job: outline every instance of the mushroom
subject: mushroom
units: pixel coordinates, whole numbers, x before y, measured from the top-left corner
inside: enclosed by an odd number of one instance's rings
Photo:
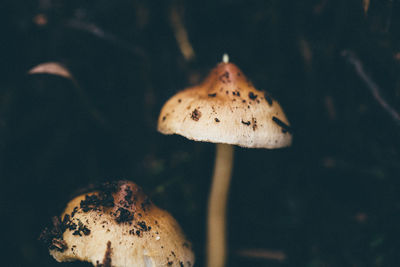
[[[213,69],[201,84],[179,92],[167,101],[161,110],[158,122],[158,131],[164,134],[177,134],[193,140],[216,143],[216,155],[211,190],[208,205],[207,262],[208,266],[215,267],[224,266],[226,255],[226,206],[233,161],[233,145],[249,148],[267,148],[271,149],[289,146],[292,140],[291,129],[288,121],[279,103],[270,96],[267,92],[258,90],[253,85],[236,65],[229,62],[229,57],[225,54],[222,61]]]
[[[61,216],[53,218],[53,227],[50,231],[47,227],[40,237],[47,243],[51,255],[59,262],[80,260],[90,262],[95,266],[107,267],[125,267],[130,266],[144,267],[167,266],[194,266],[194,255],[191,249],[191,245],[185,238],[180,227],[174,218],[167,212],[155,206],[135,183],[128,181],[117,182],[104,184],[96,190],[89,193],[80,195],[71,200]]]

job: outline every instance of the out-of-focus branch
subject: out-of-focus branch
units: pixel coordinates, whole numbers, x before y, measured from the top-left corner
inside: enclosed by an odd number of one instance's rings
[[[132,55],[141,59],[142,61],[141,65],[142,67],[140,71],[145,80],[147,81],[145,91],[145,101],[143,104],[144,112],[145,116],[151,116],[153,108],[152,109],[153,105],[152,101],[154,93],[152,86],[152,82],[149,76],[151,72],[150,67],[150,60],[145,50],[140,47],[126,41],[111,33],[106,31],[95,24],[91,23],[78,19],[71,19],[66,22],[65,26],[70,28],[90,34],[113,45],[118,48],[121,48],[128,52]],[[155,121],[149,117],[146,121],[150,122]]]
[[[283,261],[287,258],[284,252],[280,251],[275,251],[264,249],[242,249],[237,251],[237,254],[242,257],[258,259],[272,260]]]
[[[363,5],[364,13],[367,14],[368,12],[368,11],[370,4],[370,0],[363,0]]]
[[[372,78],[367,75],[362,64],[360,60],[353,52],[348,50],[344,50],[341,54],[347,61],[353,65],[357,74],[365,84],[372,94],[376,100],[390,115],[396,122],[398,124],[400,124],[400,114],[391,106],[387,102],[381,95],[381,90],[379,86],[372,80]]]
[[[170,10],[170,20],[171,26],[174,32],[174,34],[181,52],[187,61],[190,61],[195,58],[195,53],[189,40],[187,32],[181,17],[176,6],[174,5],[173,5]]]
[[[132,54],[136,56],[141,56],[139,57],[145,58],[145,54],[142,49],[126,41],[119,38],[113,34],[106,31],[102,29],[98,26],[92,23],[91,23],[76,19],[71,19],[66,22],[66,26],[70,28],[82,31],[89,33],[118,47],[120,47],[126,50]]]

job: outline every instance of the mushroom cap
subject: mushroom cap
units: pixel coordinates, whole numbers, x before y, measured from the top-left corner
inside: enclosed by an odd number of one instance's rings
[[[122,181],[106,185],[100,190],[78,196],[69,202],[59,221],[55,220],[54,227],[51,231],[52,237],[47,239],[51,255],[59,262],[80,260],[90,262],[96,266],[122,267],[129,266],[145,267],[166,266],[194,266],[194,255],[191,249],[191,245],[186,239],[180,227],[174,218],[167,212],[155,206],[137,185],[128,181]]]
[[[167,101],[161,110],[158,122],[158,131],[164,134],[178,134],[193,140],[236,145],[251,148],[277,148],[289,146],[292,140],[291,130],[287,119],[279,103],[266,92],[255,89],[253,85],[235,64],[222,62],[217,65],[200,85],[189,88],[179,92]]]

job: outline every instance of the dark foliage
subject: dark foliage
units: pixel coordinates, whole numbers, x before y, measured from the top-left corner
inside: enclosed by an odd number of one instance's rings
[[[194,244],[198,266],[202,266],[204,258],[205,212],[215,145],[190,141],[178,136],[164,136],[156,132],[157,117],[163,103],[178,90],[195,83],[228,52],[231,58],[258,87],[271,93],[283,106],[293,128],[294,142],[292,147],[280,150],[236,149],[234,175],[231,188],[229,214],[229,266],[396,266],[400,261],[400,125],[395,116],[400,112],[400,6],[397,0],[371,0],[367,12],[363,0],[246,1],[242,0],[198,1],[169,1],[43,0],[31,1],[9,0],[0,2],[0,175],[2,184],[0,197],[2,233],[1,240],[2,266],[57,266],[44,245],[37,240],[41,231],[60,212],[71,195],[87,184],[118,179],[129,179],[142,186],[156,204],[170,211],[178,220]],[[185,60],[176,41],[169,16],[172,7],[181,15],[196,56],[191,62]],[[30,68],[47,60],[64,63],[73,74],[79,86],[64,78],[48,75],[26,75]],[[238,250],[252,248],[283,251],[286,256],[285,262],[241,257]],[[58,266],[90,266],[86,264],[71,263]],[[363,75],[357,67],[362,65]]]

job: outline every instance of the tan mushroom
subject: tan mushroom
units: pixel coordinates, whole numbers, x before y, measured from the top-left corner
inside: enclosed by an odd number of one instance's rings
[[[53,221],[54,227],[50,230],[46,228],[41,237],[48,245],[52,256],[59,262],[80,260],[90,262],[95,266],[122,267],[134,266],[141,267],[172,266],[194,266],[194,257],[190,244],[185,238],[180,227],[174,218],[167,212],[155,206],[137,185],[128,181],[121,181],[116,183],[105,184],[97,190],[77,197],[70,201],[60,218],[55,217]]]
[[[271,149],[289,146],[292,141],[291,130],[287,119],[279,103],[266,92],[257,90],[238,67],[229,61],[225,54],[223,61],[215,67],[200,85],[188,88],[178,93],[168,100],[162,109],[158,121],[158,131],[164,134],[178,134],[193,140],[217,143],[215,164],[212,184],[208,207],[208,225],[207,244],[208,266],[213,267],[224,266],[226,254],[226,205],[233,161],[233,145],[250,148],[267,148]]]

